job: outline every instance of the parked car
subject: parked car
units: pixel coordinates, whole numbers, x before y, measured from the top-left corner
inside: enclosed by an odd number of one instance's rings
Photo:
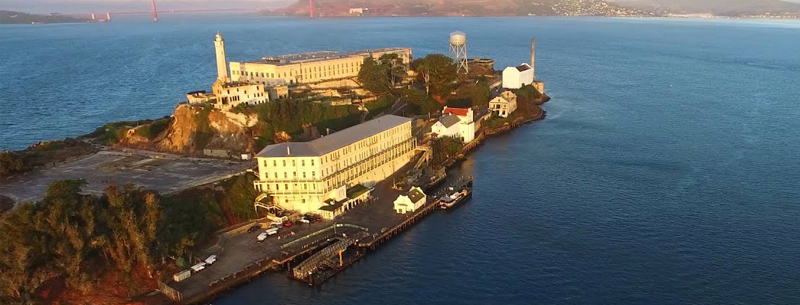
[[[305,218],[301,218],[300,221],[301,222],[307,224],[311,223],[310,222],[309,220]]]
[[[266,232],[265,233],[269,236],[274,235],[278,233],[279,228],[273,228],[266,230]]]
[[[283,222],[281,221],[274,221],[269,224],[272,226],[282,226]]]
[[[206,258],[204,262],[208,265],[213,265],[216,260],[217,260],[217,256],[215,255],[211,255],[207,258]]]
[[[268,236],[266,232],[264,232],[260,233],[257,237],[257,241],[259,242],[263,242],[267,237]]]
[[[315,221],[316,221],[318,222],[323,220],[324,219],[320,216],[316,216]]]
[[[196,273],[201,271],[205,269],[206,263],[204,262],[203,262],[196,264],[191,267],[192,271]]]
[[[191,270],[186,269],[173,275],[173,279],[175,282],[179,282],[188,278],[191,276]]]
[[[286,227],[290,227],[294,224],[290,221],[287,221],[283,223],[283,226]]]
[[[248,227],[247,233],[252,233],[261,229],[261,224],[257,223],[255,224],[249,228]]]

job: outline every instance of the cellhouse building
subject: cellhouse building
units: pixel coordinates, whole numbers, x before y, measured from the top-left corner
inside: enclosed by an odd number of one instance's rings
[[[317,212],[324,206],[347,200],[347,189],[358,187],[371,186],[393,174],[412,159],[416,143],[412,133],[412,119],[393,115],[386,115],[309,142],[287,142],[266,146],[256,157],[259,172],[258,178],[254,183],[255,189],[272,197],[272,203],[284,209],[297,211],[302,213]]]
[[[258,82],[269,86],[276,85],[293,85],[327,81],[337,79],[356,77],[366,57],[372,57],[376,60],[386,54],[396,54],[404,65],[409,65],[412,59],[412,50],[408,48],[384,48],[378,49],[348,52],[323,51],[284,55],[269,57],[264,57],[260,60],[247,62],[230,62],[231,77],[234,81],[247,82]]]

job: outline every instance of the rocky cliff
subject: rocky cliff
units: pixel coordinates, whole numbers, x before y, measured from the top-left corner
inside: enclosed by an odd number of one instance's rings
[[[233,153],[250,151],[252,147],[251,127],[255,126],[258,118],[254,115],[235,114],[228,112],[223,112],[215,109],[196,107],[180,104],[174,111],[172,120],[168,128],[154,140],[154,148],[160,151],[175,153],[190,154],[197,153],[206,148],[228,150]]]

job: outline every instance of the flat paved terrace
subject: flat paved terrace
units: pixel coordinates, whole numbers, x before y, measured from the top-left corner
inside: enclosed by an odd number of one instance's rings
[[[221,180],[242,172],[252,167],[252,162],[239,162],[226,160],[186,157],[168,154],[131,150],[126,151],[106,150],[75,161],[27,173],[0,184],[0,194],[7,196],[18,202],[37,201],[43,198],[47,188],[52,182],[68,179],[85,179],[88,184],[84,189],[87,193],[100,194],[112,180],[119,185],[130,183],[165,194]]]

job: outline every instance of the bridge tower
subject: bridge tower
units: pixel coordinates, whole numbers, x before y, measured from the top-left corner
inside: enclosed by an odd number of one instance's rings
[[[309,17],[312,18],[314,17],[313,6],[313,0],[309,0]]]
[[[153,18],[153,22],[158,22],[158,16],[156,7],[155,0],[151,0],[151,11]]]

